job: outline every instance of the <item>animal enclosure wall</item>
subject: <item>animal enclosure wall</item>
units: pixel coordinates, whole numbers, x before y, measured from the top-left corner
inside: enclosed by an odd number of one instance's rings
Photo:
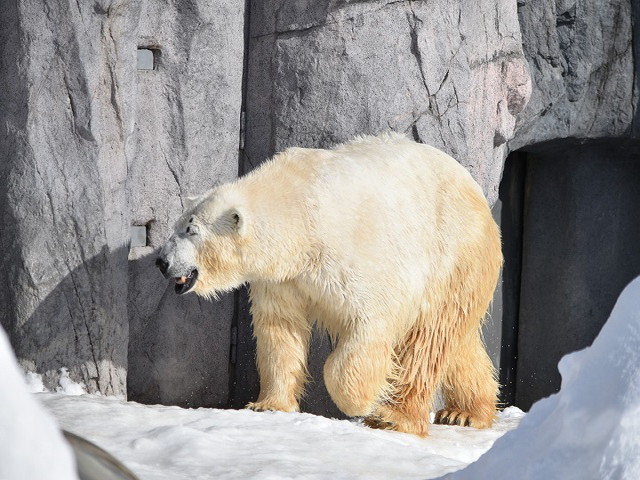
[[[527,149],[527,153],[514,153],[507,162],[501,191],[503,240],[505,245],[503,349],[501,381],[505,384],[504,400],[526,410],[537,400],[559,390],[561,381],[556,365],[563,355],[590,345],[609,315],[620,292],[634,278],[640,274],[640,165],[640,155],[635,144],[618,140],[603,140],[595,142],[555,142]]]
[[[0,292],[0,319],[24,368],[43,374],[46,387],[56,388],[61,367],[68,367],[73,380],[86,384],[91,392],[120,395],[143,402],[201,406],[242,406],[258,394],[253,343],[245,289],[213,303],[190,296],[179,297],[153,267],[154,255],[183,209],[184,198],[247,172],[286,146],[328,147],[357,135],[393,130],[438,147],[457,158],[477,179],[492,204],[496,200],[505,156],[512,150],[559,138],[637,138],[640,131],[639,86],[636,72],[639,61],[638,3],[627,0],[562,2],[554,0],[514,1],[259,0],[103,0],[76,2],[15,0],[0,8],[0,149],[0,265],[9,281]],[[329,415],[336,414],[321,382],[321,367],[331,345],[320,333],[314,341],[311,369],[314,379],[304,408]],[[496,302],[484,336],[495,358],[501,357],[498,307],[511,305],[509,297]]]

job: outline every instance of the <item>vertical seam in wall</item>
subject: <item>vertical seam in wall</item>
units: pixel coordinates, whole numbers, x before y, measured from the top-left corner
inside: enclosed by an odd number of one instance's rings
[[[240,129],[238,141],[239,152],[238,159],[238,176],[242,176],[245,172],[245,154],[247,133],[246,124],[246,109],[248,77],[250,29],[250,22],[251,0],[245,0],[243,33],[244,35],[244,43],[243,66],[241,88]],[[238,347],[239,342],[238,335],[238,325],[240,314],[240,290],[236,289],[233,294],[234,301],[233,306],[233,312],[230,330],[229,364],[228,377],[229,384],[228,389],[228,393],[227,406],[230,407],[235,404],[236,396],[237,379]],[[240,136],[244,134],[244,148],[240,148]],[[235,345],[232,345],[235,331]],[[235,352],[235,362],[232,356]]]
[[[633,116],[631,126],[631,137],[640,134],[640,77],[639,79],[640,68],[640,2],[631,2],[631,3],[632,31],[632,39],[631,43],[633,64],[634,84],[632,94],[632,100],[635,100],[635,104],[632,107]]]
[[[241,120],[239,136],[244,134],[244,143],[243,148],[240,148],[240,137],[239,140],[238,173],[238,176],[242,176],[246,170],[245,165],[246,157],[245,153],[246,149],[247,130],[246,127],[246,112],[248,81],[249,59],[250,27],[250,22],[251,0],[245,0],[243,35],[244,37],[244,43],[243,66],[241,86],[241,106],[240,110]]]

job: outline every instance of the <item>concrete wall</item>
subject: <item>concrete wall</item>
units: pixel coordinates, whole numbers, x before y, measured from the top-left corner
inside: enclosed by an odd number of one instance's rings
[[[604,141],[595,143],[578,143],[568,142],[539,147],[527,155],[523,221],[521,278],[516,369],[515,404],[527,410],[534,401],[558,390],[561,384],[557,364],[563,355],[590,345],[609,315],[620,292],[634,278],[640,274],[640,213],[637,207],[640,203],[640,157],[636,145],[618,141]]]
[[[637,138],[638,112],[637,42],[632,6],[628,0],[566,2],[558,0],[494,2],[369,0],[365,1],[321,0],[219,1],[99,0],[92,3],[18,0],[0,8],[0,252],[0,264],[9,281],[0,292],[0,323],[7,330],[22,366],[44,375],[45,385],[54,389],[64,365],[93,392],[124,395],[140,401],[200,405],[241,405],[256,395],[254,352],[244,291],[213,303],[177,296],[152,267],[153,254],[182,210],[184,198],[255,167],[275,152],[290,145],[325,147],[361,134],[395,129],[453,154],[477,179],[492,204],[496,201],[505,157],[511,151],[556,138]],[[307,409],[328,414],[335,411],[318,376],[329,343],[318,334],[311,369],[315,372]],[[155,49],[156,70],[136,70],[137,47]],[[143,245],[129,248],[130,226],[142,227]],[[487,330],[489,346],[496,352],[496,326]],[[241,136],[241,109],[246,120],[245,134]],[[236,330],[238,346],[229,345]]]
[[[213,2],[189,1],[170,3],[154,0],[144,0],[137,30],[137,46],[155,48],[156,66],[154,70],[137,70],[133,139],[136,153],[130,159],[127,179],[128,209],[131,225],[146,225],[148,239],[147,246],[131,248],[129,256],[129,279],[127,308],[130,327],[128,355],[128,393],[130,399],[147,403],[161,403],[188,406],[223,406],[229,402],[229,365],[231,328],[234,317],[235,294],[224,295],[218,302],[210,302],[192,295],[176,296],[172,284],[160,276],[154,264],[156,250],[163,245],[183,209],[184,197],[205,191],[218,183],[232,180],[237,176],[244,41],[241,35],[244,23],[244,1],[234,0]]]

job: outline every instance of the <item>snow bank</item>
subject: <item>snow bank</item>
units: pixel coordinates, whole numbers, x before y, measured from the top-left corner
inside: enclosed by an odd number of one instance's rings
[[[41,375],[33,372],[25,372],[25,379],[27,390],[31,393],[37,393],[46,392],[50,391],[44,386],[43,380]]]
[[[4,330],[0,327],[0,480],[52,480],[70,480],[77,479],[73,454],[52,418],[48,415],[33,396],[28,391],[23,375],[16,362]],[[31,380],[37,384],[37,380],[34,376]]]
[[[431,437],[424,439],[402,433],[374,430],[352,421],[330,419],[302,413],[264,412],[259,413],[247,410],[185,409],[175,407],[142,405],[117,399],[90,395],[66,396],[55,393],[42,393],[37,396],[65,429],[88,439],[114,455],[143,480],[218,479],[386,479],[420,479],[433,478],[460,469],[476,459],[491,446],[495,439],[516,426],[523,413],[515,408],[502,413],[493,429],[481,430],[465,427],[433,425],[430,429]]]
[[[55,388],[57,393],[64,393],[67,395],[82,395],[87,393],[86,388],[83,384],[74,382],[70,377],[68,369],[63,366],[60,370],[61,374],[59,380],[59,386]]]
[[[640,480],[640,277],[626,287],[616,304],[610,317],[591,347],[565,356],[559,364],[562,381],[561,392],[536,403],[517,428],[496,441],[492,448],[474,464],[445,478],[458,480],[490,478],[496,480],[527,480],[560,478],[565,479],[613,479]]]

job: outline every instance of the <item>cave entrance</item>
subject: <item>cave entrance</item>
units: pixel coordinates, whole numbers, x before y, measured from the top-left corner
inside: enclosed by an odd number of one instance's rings
[[[563,141],[539,145],[511,154],[507,160],[501,185],[499,206],[505,259],[502,288],[502,346],[500,354],[502,402],[528,410],[532,403],[559,390],[561,379],[556,366],[563,355],[590,345],[607,319],[621,290],[640,273],[640,155],[637,144],[611,139],[598,141]]]

